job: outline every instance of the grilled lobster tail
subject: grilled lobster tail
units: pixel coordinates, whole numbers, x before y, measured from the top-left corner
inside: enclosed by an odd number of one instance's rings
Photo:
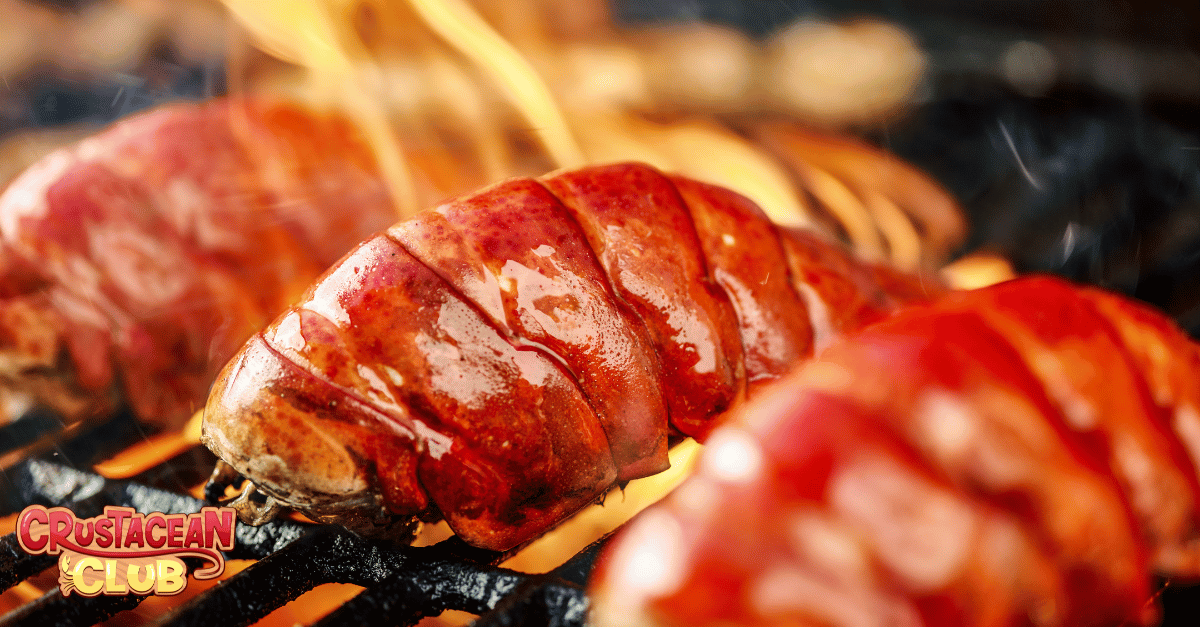
[[[831,348],[799,372],[783,380],[710,438],[696,475],[619,537],[595,579],[597,625],[1109,625],[1150,623],[1156,618],[1150,576],[1200,577],[1200,357],[1194,344],[1162,315],[1114,295],[1036,276],[946,297],[933,305],[912,307]]]
[[[220,376],[206,409],[203,438],[210,448],[277,502],[366,533],[393,533],[395,521],[444,517],[463,539],[478,546],[504,550],[534,537],[621,482],[665,470],[668,432],[703,438],[729,409],[837,335],[879,319],[896,305],[928,296],[919,279],[855,261],[842,250],[810,234],[778,230],[752,202],[728,190],[662,174],[647,166],[623,164],[508,181],[428,211],[366,241],[325,274],[303,300],[248,343]]]
[[[126,403],[142,421],[178,428],[202,404],[218,371],[246,340],[302,294],[311,281],[359,241],[395,221],[395,212],[370,150],[347,121],[281,103],[233,99],[201,104],[176,104],[130,118],[96,136],[47,156],[11,183],[0,197],[0,401],[16,400],[48,406],[70,420],[110,412],[117,404]]]

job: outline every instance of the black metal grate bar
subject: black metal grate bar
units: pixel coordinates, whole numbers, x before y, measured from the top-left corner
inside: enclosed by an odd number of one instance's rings
[[[34,556],[24,552],[20,547],[14,533],[0,538],[0,592],[8,589],[27,578],[52,566],[55,562],[54,557],[43,555]]]
[[[481,617],[472,627],[504,627],[530,625],[543,625],[547,627],[584,627],[590,602],[581,588],[564,582],[539,578],[529,582],[504,599],[492,612]]]
[[[396,573],[376,583],[328,615],[313,626],[328,627],[346,625],[380,624],[380,617],[387,617],[387,624],[408,627],[428,616],[436,616],[448,608],[478,614],[491,609],[528,577],[514,571],[483,565],[465,569],[459,564],[439,563],[435,561],[418,565],[402,573]]]
[[[551,571],[550,575],[567,582],[580,586],[585,585],[599,554],[611,538],[614,533],[609,533],[588,546],[557,568]]]
[[[196,597],[161,620],[158,624],[185,625],[211,625],[214,616],[220,616],[225,625],[249,625],[322,583],[331,581],[330,562],[338,552],[338,533],[332,529],[312,531],[282,550],[266,557],[201,595]]]
[[[96,475],[51,462],[36,459],[26,461],[4,473],[11,491],[4,505],[10,509],[13,500],[25,505],[38,504],[49,507],[68,506],[80,517],[98,516],[106,505],[131,507],[143,512],[194,513],[206,504],[190,497],[148,487],[132,482],[113,482]],[[105,619],[121,611],[135,607],[145,598],[133,595],[118,597],[103,596],[64,598],[57,589],[1,618],[0,625],[32,624],[45,625],[89,625]],[[258,559],[277,552],[303,535],[310,527],[287,521],[280,521],[261,527],[238,526],[235,547],[225,555],[230,559]],[[0,591],[55,564],[53,557],[27,555],[20,548],[13,533],[0,540]]]
[[[580,586],[601,544],[595,543],[548,576],[532,576],[494,566],[511,554],[476,549],[454,537],[431,547],[386,546],[361,539],[342,528],[279,520],[260,527],[237,526],[235,547],[225,555],[230,559],[256,559],[260,561],[190,600],[159,621],[160,626],[210,625],[215,615],[230,625],[249,625],[316,586],[326,583],[351,583],[368,589],[317,623],[321,626],[375,624],[385,615],[396,625],[408,625],[450,609],[485,615],[480,624],[509,624],[582,626],[588,602]],[[206,505],[201,500],[129,481],[113,481],[46,460],[28,460],[4,473],[14,492],[8,501],[48,506],[68,506],[81,517],[99,515],[107,504],[133,508],[143,512],[192,513]],[[88,625],[138,605],[143,596],[64,598],[55,590],[0,619],[0,625],[24,624],[53,625]],[[52,557],[25,555],[12,533],[0,540],[0,581],[6,588],[54,564]]]
[[[141,603],[144,597],[131,595],[123,596],[99,596],[90,598],[73,596],[69,598],[63,597],[60,591],[55,588],[33,602],[16,609],[0,619],[0,625],[36,625],[40,627],[74,627],[82,625],[91,625],[109,618],[122,611],[132,609]]]

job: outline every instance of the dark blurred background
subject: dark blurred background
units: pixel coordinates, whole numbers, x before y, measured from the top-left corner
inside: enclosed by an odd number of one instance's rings
[[[996,0],[980,2],[928,1],[818,2],[759,0],[649,0],[618,2],[617,15],[630,22],[701,19],[733,25],[763,37],[799,17],[847,20],[866,15],[888,19],[904,27],[926,53],[930,67],[918,106],[884,128],[865,129],[863,134],[932,173],[958,197],[970,214],[974,231],[964,251],[984,247],[1006,253],[1021,271],[1049,271],[1113,288],[1163,306],[1195,334],[1200,328],[1200,2],[1059,1]]]

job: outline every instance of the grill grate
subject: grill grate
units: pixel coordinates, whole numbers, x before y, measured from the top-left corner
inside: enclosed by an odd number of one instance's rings
[[[584,627],[589,602],[582,588],[606,539],[595,542],[546,575],[530,575],[495,566],[511,555],[473,548],[454,537],[429,547],[385,546],[364,540],[340,528],[279,519],[257,528],[238,524],[234,549],[225,553],[227,559],[250,559],[259,561],[199,594],[153,624],[171,626],[210,625],[217,616],[228,626],[252,624],[311,589],[326,583],[350,583],[366,589],[312,625],[319,627],[382,624],[409,626],[449,609],[479,614],[475,627],[539,626],[554,627]],[[142,433],[129,415],[119,415],[107,422],[72,432],[48,422],[48,431],[36,434],[37,451],[0,473],[0,516],[13,514],[28,505],[67,506],[82,518],[100,514],[107,505],[130,507],[142,512],[189,513],[197,511],[206,503],[181,492],[202,482],[214,459],[200,446],[129,480],[110,480],[83,469],[140,440]],[[134,595],[63,598],[57,587],[1,618],[0,626],[32,624],[39,627],[92,625],[136,607],[146,598]],[[20,549],[13,533],[0,538],[0,593],[56,564],[54,557],[29,555]],[[1200,608],[1200,595],[1195,587],[1162,583],[1163,627],[1183,627]],[[0,428],[0,458],[11,451],[4,451],[4,428]],[[25,451],[30,437],[10,441]]]
[[[342,529],[279,519],[258,528],[238,524],[234,549],[225,553],[227,559],[260,560],[203,592],[157,621],[157,625],[209,625],[216,616],[229,625],[249,625],[322,583],[350,583],[366,589],[317,623],[322,626],[378,624],[383,615],[393,624],[407,626],[450,609],[482,615],[477,625],[512,625],[583,626],[589,601],[581,587],[604,540],[596,542],[548,575],[530,575],[495,566],[512,554],[475,549],[453,537],[430,547],[386,546],[366,541]],[[68,507],[81,517],[98,516],[106,505],[132,507],[142,512],[193,513],[205,505],[204,501],[140,481],[148,479],[181,485],[170,461],[132,480],[114,481],[61,463],[61,458],[82,465],[92,462],[97,450],[111,448],[97,443],[119,444],[132,436],[124,417],[94,428],[54,448],[55,461],[41,457],[22,460],[4,472],[0,514],[12,514],[31,504]],[[140,604],[145,597],[133,595],[64,598],[57,588],[1,618],[0,624],[85,625],[97,623]],[[24,554],[12,533],[0,539],[0,592],[56,564],[54,557]]]

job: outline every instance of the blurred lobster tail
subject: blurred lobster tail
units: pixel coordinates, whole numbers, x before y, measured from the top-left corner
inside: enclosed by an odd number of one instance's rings
[[[600,626],[729,624],[1080,625],[1151,624],[1157,620],[1151,576],[1194,578],[1200,574],[1200,427],[1197,346],[1164,316],[1118,296],[1041,276],[947,296],[934,304],[911,307],[830,348],[807,367],[783,380],[712,436],[694,477],[622,532],[594,579],[595,621]]]
[[[250,342],[217,380],[205,414],[205,441],[219,456],[277,500],[315,516],[359,527],[355,521],[443,514],[457,534],[472,544],[503,550],[528,540],[603,494],[611,485],[666,469],[669,432],[704,438],[729,410],[838,336],[880,319],[899,304],[940,294],[939,283],[857,261],[841,247],[806,232],[777,228],[752,201],[726,189],[660,173],[644,164],[619,164],[558,172],[541,179],[514,179],[445,203],[371,238],[333,267],[303,300]]]
[[[853,243],[875,242],[866,246],[867,252],[876,246],[882,247],[892,265],[908,270],[938,267],[961,247],[968,236],[968,225],[962,208],[940,183],[912,165],[891,154],[850,136],[822,133],[784,119],[745,119],[732,121],[734,125],[786,167],[799,187],[823,213],[836,218],[837,228],[852,236],[858,230],[875,231],[875,237],[849,237]]]
[[[0,393],[6,401],[3,422],[31,404],[50,408],[69,421],[107,413],[125,403],[140,420],[163,427],[179,427],[200,406],[217,371],[249,336],[295,299],[318,274],[359,240],[391,223],[395,214],[369,152],[346,121],[278,102],[231,99],[202,104],[174,104],[122,121],[105,132],[47,156],[11,183],[0,197]]]

